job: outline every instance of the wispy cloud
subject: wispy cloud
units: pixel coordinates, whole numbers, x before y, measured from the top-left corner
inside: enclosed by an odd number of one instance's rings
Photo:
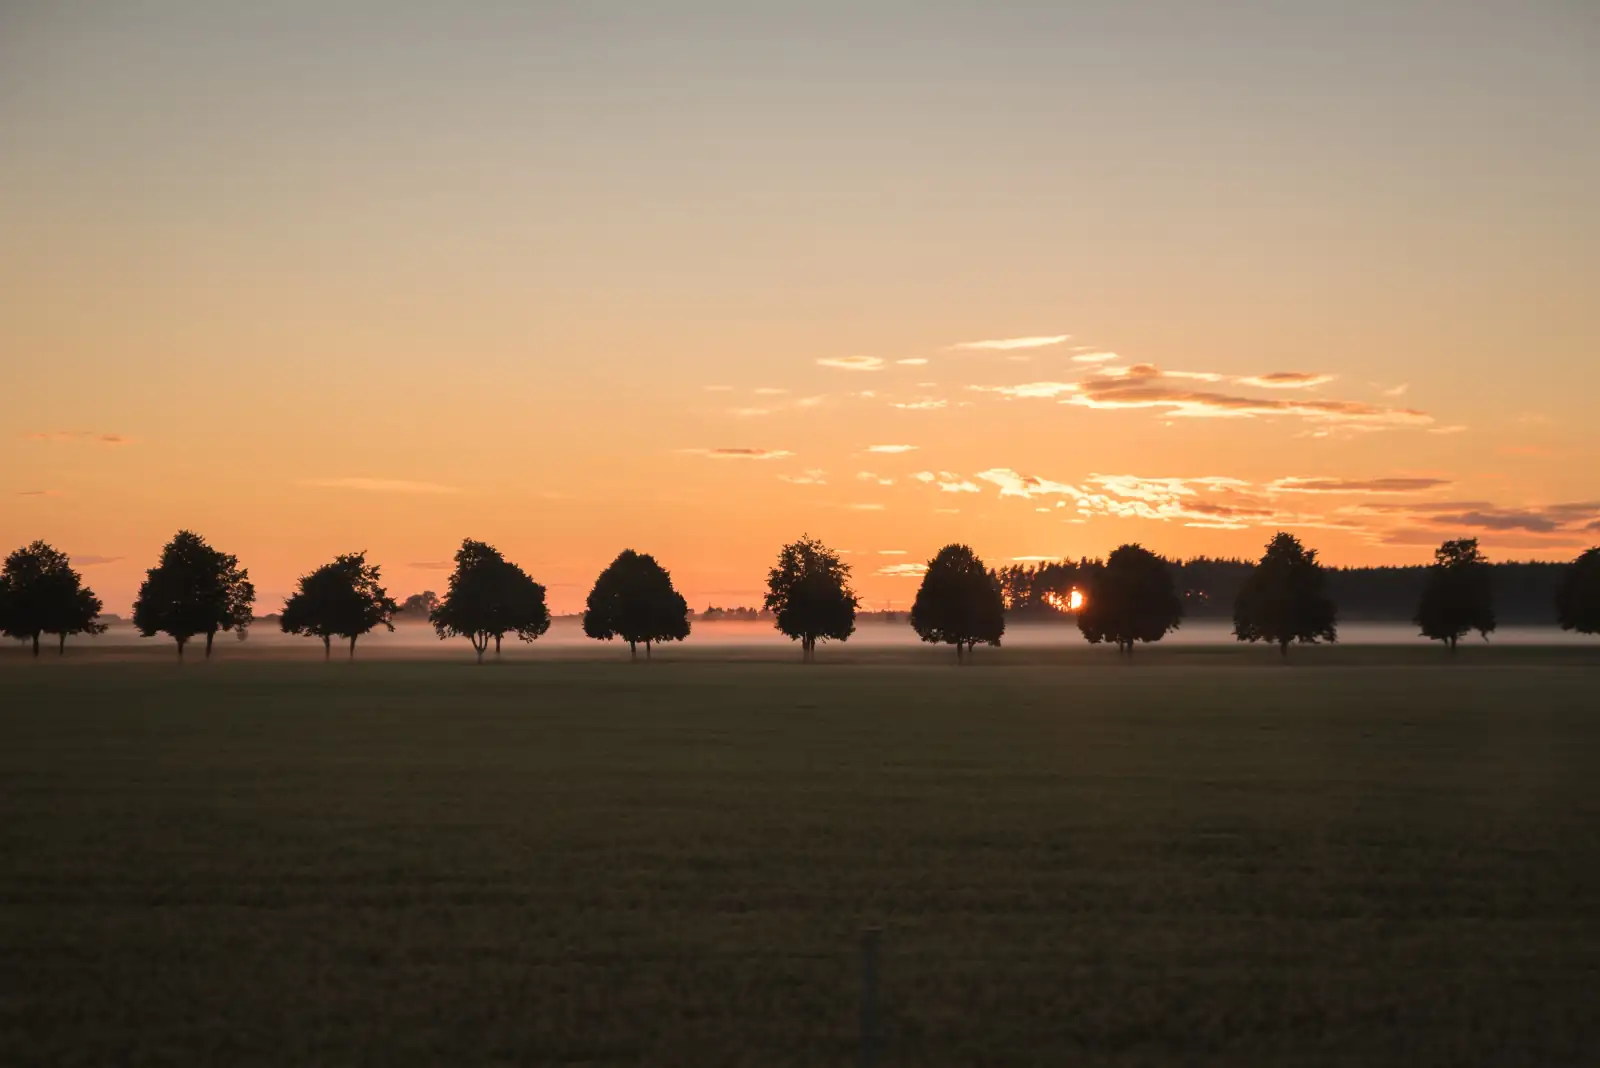
[[[1411,409],[1388,408],[1355,401],[1257,398],[1206,390],[1196,390],[1174,383],[1171,377],[1153,365],[1141,364],[1126,368],[1107,369],[1079,383],[1079,390],[1061,402],[1099,409],[1158,409],[1173,417],[1230,417],[1295,416],[1315,421],[1360,423],[1372,426],[1426,426],[1434,421],[1427,413]]]
[[[753,390],[753,394],[767,396],[775,396],[784,395],[790,392],[788,389],[776,387],[758,387]]]
[[[1275,372],[1256,376],[1241,377],[1235,380],[1238,384],[1271,389],[1292,389],[1311,388],[1334,381],[1336,375],[1308,372]]]
[[[1426,477],[1396,477],[1365,479],[1284,477],[1269,483],[1265,489],[1272,493],[1371,494],[1400,494],[1422,492],[1450,485],[1450,479]]]
[[[891,402],[892,407],[904,410],[933,410],[942,409],[948,406],[948,400],[927,397],[908,402]]]
[[[1120,359],[1119,353],[1104,351],[1102,352],[1087,352],[1074,355],[1070,358],[1074,362],[1085,364],[1097,364],[1110,363]]]
[[[893,556],[900,556],[907,555],[907,551],[899,549],[885,549],[877,551],[878,555]]]
[[[1034,349],[1055,346],[1070,340],[1070,335],[1053,335],[982,340],[957,344],[951,347],[956,350],[1003,351]]]
[[[893,486],[897,480],[892,477],[881,476],[872,472],[866,471],[862,471],[857,474],[856,478],[861,481],[881,486]]]
[[[454,565],[450,560],[441,560],[439,561],[431,561],[411,562],[406,565],[409,569],[417,570],[436,571],[443,571],[452,570]]]
[[[909,563],[903,563],[886,565],[878,569],[877,574],[890,577],[905,577],[914,578],[921,577],[927,570],[927,565],[923,563]]]
[[[884,511],[887,507],[881,503],[865,502],[867,503],[853,503],[845,506],[848,510],[861,511]]]
[[[62,491],[54,489],[37,489],[35,490],[19,491],[16,495],[26,497],[32,497],[51,498],[64,496]]]
[[[1395,386],[1380,390],[1383,395],[1389,397],[1399,397],[1405,395],[1408,391],[1409,387],[1409,383],[1402,383]]]
[[[994,393],[1012,398],[1037,398],[1052,399],[1078,390],[1078,384],[1072,382],[1040,381],[1008,386],[968,386],[971,391]]]
[[[884,367],[885,361],[879,357],[856,356],[819,358],[816,362],[821,366],[850,371],[863,372],[879,371]]]
[[[1468,431],[1469,427],[1465,425],[1450,425],[1428,429],[1427,433],[1438,435],[1451,435]]]
[[[919,446],[900,444],[869,445],[866,452],[884,454],[897,454],[915,451]]]
[[[809,469],[797,475],[779,474],[778,478],[782,481],[798,485],[826,485],[826,472],[821,469]]]
[[[827,394],[802,397],[798,399],[794,402],[794,407],[802,409],[806,409],[819,406],[827,400]]]
[[[915,357],[896,360],[896,364],[903,366],[923,366],[928,364],[929,360],[925,358]]]
[[[297,484],[306,487],[353,490],[363,492],[397,494],[438,495],[460,493],[459,488],[435,483],[406,480],[361,477],[303,479]]]
[[[743,407],[737,408],[729,409],[729,414],[742,418],[752,418],[766,416],[772,414],[772,409],[761,407]]]
[[[59,430],[55,431],[33,432],[24,435],[27,440],[63,443],[84,443],[111,446],[123,446],[132,444],[132,439],[122,434],[82,430]]]
[[[722,448],[695,448],[680,450],[684,454],[703,456],[707,458],[729,460],[752,460],[761,461],[781,459],[793,456],[792,451],[734,447],[724,447]]]
[[[70,554],[70,563],[75,567],[89,567],[106,565],[122,561],[126,558],[120,555],[76,554]]]

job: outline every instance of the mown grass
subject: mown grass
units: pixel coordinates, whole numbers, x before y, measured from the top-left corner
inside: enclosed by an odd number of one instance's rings
[[[850,1064],[855,1054],[859,931],[883,926],[884,1064],[1583,1064],[1600,1048],[1600,673],[1584,658],[1341,659],[1288,669],[1182,660],[985,663],[974,666],[675,662],[627,663],[78,663],[0,666],[0,1063]]]

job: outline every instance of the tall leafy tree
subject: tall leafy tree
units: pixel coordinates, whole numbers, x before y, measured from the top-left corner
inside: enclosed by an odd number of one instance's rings
[[[1078,615],[1078,626],[1090,643],[1115,642],[1122,653],[1130,656],[1135,642],[1156,642],[1182,623],[1183,606],[1166,561],[1137,544],[1125,544],[1112,552],[1104,564],[1094,562],[1089,565],[1086,599]]]
[[[216,632],[237,629],[242,633],[252,620],[255,591],[246,569],[239,567],[237,556],[215,550],[200,536],[187,530],[179,532],[164,548],[157,567],[148,570],[134,605],[133,623],[145,638],[164,632],[176,641],[180,660],[189,639],[204,634],[206,657],[210,657]]]
[[[107,628],[97,620],[103,605],[90,589],[83,587],[80,574],[72,569],[68,556],[42,541],[36,541],[9,554],[0,573],[0,632],[9,637],[31,641],[34,657],[39,655],[41,634],[53,634],[59,637],[58,653],[63,655],[67,637],[74,634],[100,634]]]
[[[841,562],[838,554],[816,539],[803,535],[799,540],[782,548],[776,565],[770,569],[764,607],[775,614],[775,626],[789,638],[801,642],[803,661],[814,661],[816,642],[828,639],[847,640],[854,631],[858,598],[849,585],[850,566]]]
[[[1005,628],[1005,611],[1000,578],[967,545],[951,544],[941,549],[929,563],[910,613],[910,624],[924,642],[955,645],[959,663],[979,641],[997,647]]]
[[[1453,656],[1460,638],[1475,630],[1486,640],[1496,626],[1490,567],[1475,538],[1445,541],[1435,552],[1435,562],[1429,570],[1413,621],[1418,625],[1423,636],[1446,643]]]
[[[440,603],[439,595],[430,590],[408,596],[399,606],[396,613],[404,617],[408,620],[419,619],[427,620]]]
[[[280,618],[280,627],[284,633],[319,637],[324,645],[326,659],[331,653],[331,640],[335,637],[348,639],[350,656],[353,660],[357,639],[379,626],[394,630],[393,617],[398,607],[382,585],[379,565],[368,564],[363,552],[343,555],[299,579],[297,591],[287,600]]]
[[[1581,554],[1564,575],[1556,597],[1557,618],[1562,629],[1590,635],[1600,633],[1600,547],[1594,547]]]
[[[622,552],[598,577],[588,597],[582,620],[584,632],[590,638],[607,641],[618,637],[628,642],[632,658],[637,659],[637,644],[644,643],[649,658],[653,643],[684,640],[690,632],[688,603],[674,588],[670,575],[652,556],[629,549]]]
[[[551,622],[544,587],[531,579],[519,566],[506,560],[498,550],[483,542],[466,539],[455,555],[455,565],[445,597],[429,616],[439,638],[467,636],[481,662],[491,639],[498,657],[504,635],[514,633],[521,641],[532,642],[547,631]]]
[[[1284,657],[1291,642],[1314,644],[1320,640],[1337,641],[1336,607],[1325,592],[1325,576],[1314,549],[1307,550],[1297,537],[1280,531],[1268,544],[1262,559],[1243,583],[1234,604],[1234,633],[1239,641],[1276,643]]]

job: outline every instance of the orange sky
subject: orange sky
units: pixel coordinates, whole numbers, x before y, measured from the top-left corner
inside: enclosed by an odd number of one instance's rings
[[[2,543],[45,538],[71,553],[113,611],[123,611],[166,537],[189,526],[243,559],[272,611],[297,576],[341,551],[366,548],[399,594],[444,586],[444,565],[463,535],[490,540],[548,585],[557,610],[577,609],[595,573],[623,546],[657,554],[695,605],[753,603],[779,543],[808,531],[849,552],[868,604],[907,604],[916,580],[899,574],[950,540],[966,540],[990,561],[1100,553],[1131,539],[1168,554],[1251,554],[1286,525],[1336,563],[1417,562],[1446,536],[1477,535],[1493,557],[1563,559],[1600,540],[1596,354],[1600,352],[1600,16],[1553,2],[1445,17],[1436,5],[1355,3],[1333,17],[1259,13],[1259,5],[1073,4],[931,5],[913,22],[895,5],[821,3],[768,14],[706,2],[665,15],[645,3],[454,15],[419,4],[222,12],[0,13],[0,361]]]

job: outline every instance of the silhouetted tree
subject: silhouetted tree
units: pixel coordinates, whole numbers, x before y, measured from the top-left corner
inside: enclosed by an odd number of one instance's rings
[[[480,663],[491,639],[498,657],[504,635],[514,632],[521,641],[532,642],[547,631],[552,621],[545,600],[545,588],[531,579],[521,568],[505,559],[499,551],[483,542],[466,539],[455,555],[455,567],[445,596],[429,617],[440,639],[458,636],[468,637]]]
[[[394,630],[392,619],[397,607],[382,585],[379,565],[367,565],[364,552],[343,555],[298,580],[298,590],[286,601],[279,623],[282,632],[317,637],[323,641],[326,659],[331,653],[331,639],[336,636],[349,640],[349,655],[352,660],[358,637],[379,626]]]
[[[107,628],[97,620],[103,605],[92,591],[82,585],[81,576],[71,568],[69,557],[42,541],[36,541],[11,553],[0,571],[0,632],[9,637],[31,642],[34,657],[39,655],[41,634],[55,634],[59,637],[58,655],[63,655],[67,637],[73,634],[100,634]]]
[[[166,633],[175,639],[181,660],[188,640],[196,635],[205,634],[207,659],[211,653],[216,632],[246,628],[251,621],[255,591],[247,570],[239,567],[237,557],[219,552],[191,531],[180,531],[164,548],[157,567],[149,570],[134,604],[133,623],[143,637]]]
[[[1600,546],[1582,553],[1566,572],[1556,597],[1556,606],[1558,621],[1562,629],[1590,635],[1600,633]]]
[[[1234,632],[1239,641],[1267,641],[1277,644],[1284,657],[1291,642],[1314,644],[1320,640],[1337,641],[1335,603],[1325,593],[1325,577],[1314,549],[1308,551],[1295,536],[1280,531],[1267,545],[1265,553],[1238,593],[1234,607]]]
[[[598,577],[588,597],[582,620],[584,633],[589,637],[608,641],[617,636],[629,643],[631,656],[636,659],[637,643],[645,643],[649,658],[653,642],[685,640],[690,631],[687,602],[674,588],[669,574],[652,556],[629,549],[622,552]]]
[[[838,554],[815,539],[803,535],[798,541],[782,548],[777,564],[769,570],[768,591],[764,599],[764,608],[775,613],[775,625],[784,635],[801,642],[804,661],[813,661],[817,641],[826,639],[847,640],[854,630],[858,599],[849,585],[850,567],[840,561]]]
[[[440,603],[439,595],[430,590],[408,596],[397,608],[396,614],[409,618],[416,618],[427,620]]]
[[[1137,544],[1125,544],[1112,552],[1104,564],[1094,562],[1089,565],[1085,602],[1078,615],[1078,627],[1089,642],[1097,644],[1103,641],[1117,643],[1120,652],[1131,655],[1134,641],[1155,642],[1182,623],[1183,606],[1166,561]]]
[[[1459,639],[1474,629],[1486,640],[1496,626],[1490,569],[1474,538],[1445,541],[1435,552],[1435,562],[1429,570],[1414,619],[1425,637],[1446,642],[1453,656]]]
[[[999,646],[1005,627],[1004,604],[999,576],[987,568],[970,547],[958,543],[943,547],[928,564],[910,613],[910,624],[924,642],[955,644],[959,663],[964,659],[964,653],[979,642]]]

